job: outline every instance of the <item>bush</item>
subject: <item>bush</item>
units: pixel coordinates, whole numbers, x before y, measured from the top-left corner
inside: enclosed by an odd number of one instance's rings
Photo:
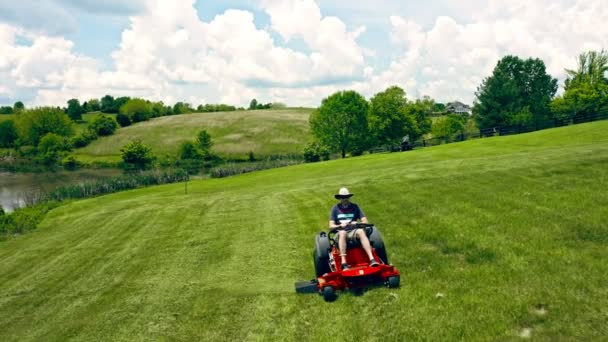
[[[138,168],[144,168],[148,166],[153,162],[154,158],[150,148],[142,143],[140,140],[136,140],[127,144],[121,148],[122,158],[125,163],[135,166]]]
[[[312,142],[305,146],[303,155],[306,162],[317,162],[323,160],[329,160],[330,153],[328,149],[322,145],[316,142]]]
[[[199,160],[203,158],[203,154],[199,149],[193,142],[188,141],[181,143],[178,154],[178,158],[181,160]]]
[[[18,138],[18,134],[16,126],[12,120],[0,122],[0,148],[9,148],[14,146]]]
[[[99,114],[92,120],[88,127],[89,130],[93,132],[98,136],[105,136],[112,135],[118,127],[117,123],[112,117],[101,114]]]
[[[87,130],[85,131],[79,135],[74,137],[70,141],[72,146],[76,148],[80,148],[86,146],[92,142],[94,140],[98,138],[97,134],[91,130]]]
[[[126,127],[131,125],[131,121],[127,115],[120,113],[116,115],[116,120],[121,127]]]
[[[64,168],[69,170],[73,170],[77,169],[80,165],[80,164],[76,158],[74,156],[70,155],[63,159],[61,163]]]
[[[16,209],[12,214],[4,214],[3,210],[0,216],[0,235],[8,235],[19,234],[34,230],[48,212],[56,207],[60,204],[55,201],[49,201],[29,207]]]

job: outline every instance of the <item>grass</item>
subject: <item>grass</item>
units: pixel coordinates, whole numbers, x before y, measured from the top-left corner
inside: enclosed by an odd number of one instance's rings
[[[175,184],[129,191],[71,203],[51,211],[35,232],[0,243],[0,341],[74,340],[142,341],[157,340],[254,341],[283,340],[368,341],[393,340],[513,340],[528,335],[537,340],[601,340],[608,336],[608,263],[608,174],[608,120],[514,136],[488,138],[393,154],[381,154],[263,171],[227,178],[196,181],[187,184]],[[355,195],[354,199],[384,234],[389,256],[402,273],[402,289],[373,288],[362,296],[343,294],[336,303],[326,304],[319,296],[294,294],[293,282],[313,278],[312,251],[314,234],[326,227],[333,193],[346,184]]]
[[[14,118],[14,114],[0,114],[0,122],[6,121],[8,120],[12,120]]]
[[[141,139],[157,156],[168,155],[175,156],[181,143],[188,140],[194,141],[199,130],[205,129],[210,133],[214,142],[213,151],[224,157],[233,158],[246,158],[249,151],[253,151],[256,157],[261,157],[271,155],[301,153],[305,144],[309,140],[308,125],[308,119],[311,109],[301,108],[293,108],[281,110],[264,110],[189,114],[163,117],[119,129],[114,135],[96,140],[86,147],[75,151],[75,155],[80,159],[108,159],[120,157],[120,148],[133,139]]]

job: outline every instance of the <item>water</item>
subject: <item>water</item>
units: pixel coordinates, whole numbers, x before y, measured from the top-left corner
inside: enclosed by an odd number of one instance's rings
[[[97,170],[63,171],[57,172],[29,173],[18,173],[0,172],[0,204],[6,212],[12,212],[16,207],[23,206],[27,198],[31,198],[32,194],[51,191],[61,186],[77,184],[87,181],[94,181],[98,179],[122,175],[122,171],[114,169],[101,169]]]

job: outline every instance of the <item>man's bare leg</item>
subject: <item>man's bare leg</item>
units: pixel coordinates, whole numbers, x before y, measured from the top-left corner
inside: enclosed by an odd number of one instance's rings
[[[368,238],[364,231],[360,229],[357,229],[357,234],[361,243],[363,248],[367,254],[370,260],[373,259],[373,256],[370,243]]]
[[[344,231],[340,231],[338,232],[339,242],[339,247],[341,259],[341,263],[343,264],[347,263],[346,258],[347,243],[346,240],[346,232]]]

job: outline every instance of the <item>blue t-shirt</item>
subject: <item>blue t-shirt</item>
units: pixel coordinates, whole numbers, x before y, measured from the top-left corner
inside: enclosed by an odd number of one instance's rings
[[[349,223],[352,221],[356,221],[366,216],[356,203],[349,202],[349,203],[345,208],[339,203],[334,206],[331,211],[330,215],[330,219],[336,224]]]

